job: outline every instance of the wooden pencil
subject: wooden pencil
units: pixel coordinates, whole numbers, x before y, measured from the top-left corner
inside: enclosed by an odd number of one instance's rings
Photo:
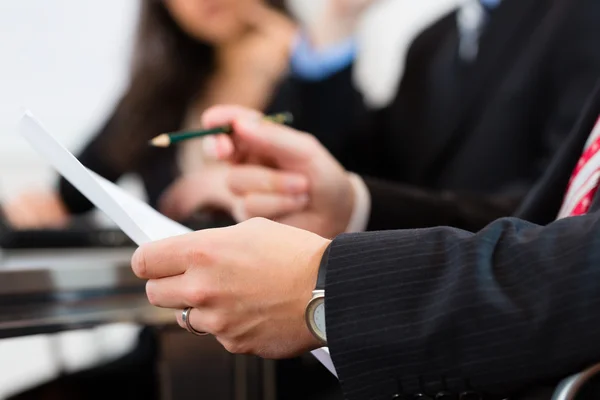
[[[165,133],[157,136],[148,142],[153,146],[166,148],[175,143],[191,139],[199,138],[210,135],[221,134],[231,134],[231,126],[223,126],[205,130]],[[285,124],[289,124],[293,122],[293,117],[291,113],[286,112],[263,117],[265,119],[276,123]]]

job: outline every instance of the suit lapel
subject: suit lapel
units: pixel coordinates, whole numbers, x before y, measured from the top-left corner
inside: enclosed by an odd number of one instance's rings
[[[569,137],[540,181],[532,190],[515,214],[517,217],[543,225],[552,222],[557,216],[563,200],[571,174],[582,153],[585,144],[597,121],[600,114],[600,81],[581,116]],[[600,198],[597,194],[592,205],[592,210],[597,210],[600,205]]]
[[[436,133],[429,144],[423,151],[423,159],[431,161],[424,164],[432,166],[427,172],[435,175],[448,156],[454,153],[454,148],[459,145],[462,137],[466,134],[469,121],[482,113],[486,96],[493,95],[496,86],[502,82],[502,71],[508,71],[511,63],[522,53],[521,49],[528,43],[528,32],[535,28],[548,12],[550,5],[561,0],[505,0],[494,12],[481,38],[479,56],[472,64],[453,68],[459,75],[453,74],[449,76],[448,80],[457,80],[461,82],[453,93],[455,98],[439,105],[450,109],[438,112],[447,116],[445,121],[440,121],[443,125]],[[452,35],[440,46],[441,52],[448,52],[448,47],[452,46],[453,62],[460,63],[457,53],[458,43],[458,33]],[[447,60],[445,65],[450,65]]]

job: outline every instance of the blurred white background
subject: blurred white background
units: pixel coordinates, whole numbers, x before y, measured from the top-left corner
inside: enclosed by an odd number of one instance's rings
[[[26,188],[53,184],[56,175],[16,134],[14,127],[24,108],[29,108],[53,134],[75,152],[105,119],[123,90],[127,79],[130,46],[137,18],[138,0],[0,0],[0,200]],[[360,35],[360,56],[356,80],[372,105],[379,106],[390,100],[402,70],[406,47],[421,28],[461,0],[382,0],[365,18]],[[52,357],[51,344],[45,336],[0,341],[0,400],[11,393],[51,378],[56,374],[58,366]],[[103,335],[103,348],[99,349],[97,335],[90,335],[85,332],[71,332],[61,340],[69,339],[69,350],[59,355],[60,362],[74,369],[85,367],[93,362],[116,345],[115,337]],[[291,5],[303,21],[311,21],[323,5],[324,0],[290,0]]]

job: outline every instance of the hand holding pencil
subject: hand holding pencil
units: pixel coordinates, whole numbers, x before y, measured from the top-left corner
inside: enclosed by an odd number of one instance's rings
[[[162,213],[175,220],[185,220],[196,210],[209,207],[229,212],[238,223],[252,217],[276,218],[291,212],[298,212],[306,207],[308,200],[308,185],[306,177],[302,174],[271,170],[261,166],[260,160],[254,160],[251,154],[246,157],[245,152],[235,147],[231,135],[243,121],[233,120],[224,114],[221,118],[203,118],[203,125],[211,129],[191,132],[179,132],[158,136],[154,141],[164,147],[176,142],[205,137],[203,146],[211,142],[214,146],[204,146],[204,155],[212,160],[225,161],[218,163],[211,163],[195,172],[185,174],[178,178],[162,195],[159,204]],[[245,113],[245,118],[251,118],[258,123],[266,120],[277,124],[291,122],[291,115],[287,113],[265,116],[257,112]]]
[[[203,125],[209,127],[232,125],[235,135],[216,135],[215,152],[209,155],[212,159],[231,161],[234,166],[250,165],[265,172],[301,174],[308,180],[307,193],[309,197],[307,205],[299,210],[285,213],[278,212],[275,220],[281,223],[312,231],[324,237],[334,237],[346,231],[350,225],[355,199],[355,186],[358,193],[367,190],[358,178],[353,178],[316,138],[310,134],[282,125],[263,122],[260,118],[261,114],[253,110],[238,106],[221,105],[209,108],[203,115]],[[254,209],[281,210],[280,201],[274,201],[268,196],[257,195],[253,196],[255,200]],[[242,179],[245,188],[254,185],[255,193],[257,184],[268,182],[268,178],[262,179]]]

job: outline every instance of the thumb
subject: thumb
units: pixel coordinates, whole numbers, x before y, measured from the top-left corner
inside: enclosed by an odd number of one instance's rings
[[[323,147],[310,135],[285,126],[260,119],[254,118],[244,118],[234,121],[234,131],[236,136],[236,140],[244,144],[247,150],[248,154],[269,159],[273,161],[280,167],[301,167],[306,165]]]

